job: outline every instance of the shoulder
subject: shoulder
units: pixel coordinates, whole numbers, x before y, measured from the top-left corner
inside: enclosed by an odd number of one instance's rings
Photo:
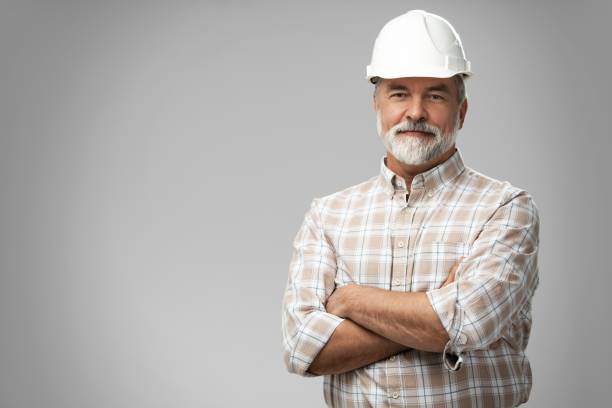
[[[464,172],[460,176],[458,182],[458,188],[464,188],[468,193],[477,195],[486,196],[495,201],[501,206],[512,202],[517,203],[521,203],[526,206],[533,207],[534,211],[538,211],[533,198],[529,192],[522,188],[514,185],[507,181],[502,181],[486,175],[471,168],[466,167]]]
[[[529,226],[538,227],[540,218],[538,208],[532,195],[524,189],[516,186],[507,181],[503,181],[490,177],[470,168],[466,167],[458,183],[458,188],[465,189],[465,194],[469,194],[474,196],[474,200],[468,200],[474,203],[485,203],[489,205],[492,213],[490,221],[501,221],[510,226]]]

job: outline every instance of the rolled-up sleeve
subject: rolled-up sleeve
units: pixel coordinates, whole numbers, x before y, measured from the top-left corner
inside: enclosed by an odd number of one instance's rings
[[[307,371],[310,365],[320,351],[326,344],[336,328],[344,319],[326,312],[324,304],[334,290],[336,270],[336,257],[333,247],[326,237],[321,222],[319,201],[314,199],[294,240],[292,258],[290,263],[288,279],[283,301],[282,325],[284,350],[284,360],[288,371],[304,376],[314,376]]]
[[[462,352],[484,349],[499,339],[512,321],[530,301],[538,284],[538,272],[537,257],[539,241],[539,220],[538,211],[531,197],[525,192],[519,192],[503,202],[488,221],[472,245],[469,254],[463,259],[456,272],[456,280],[447,286],[427,292],[428,299],[450,338],[442,356],[448,369],[455,370],[461,368]]]

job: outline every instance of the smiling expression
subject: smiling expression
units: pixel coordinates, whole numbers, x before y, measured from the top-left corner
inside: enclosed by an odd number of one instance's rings
[[[467,100],[460,104],[457,86],[453,78],[441,78],[409,77],[408,78],[384,79],[377,87],[374,100],[374,108],[377,113],[377,129],[387,149],[397,160],[408,165],[420,165],[440,157],[454,146],[454,141],[457,131],[462,127],[467,107]]]

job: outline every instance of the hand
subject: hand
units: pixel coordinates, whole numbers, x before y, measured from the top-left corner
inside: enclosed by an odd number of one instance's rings
[[[339,317],[347,318],[350,311],[350,302],[357,294],[364,287],[354,284],[349,284],[335,289],[326,302],[326,311]]]
[[[462,257],[461,257],[453,264],[449,272],[449,274],[446,280],[443,284],[442,287],[444,287],[450,284],[455,281],[456,273],[457,270],[464,258]]]

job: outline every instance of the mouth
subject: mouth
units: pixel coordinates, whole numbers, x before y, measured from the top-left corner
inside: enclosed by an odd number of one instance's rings
[[[400,131],[396,133],[399,135],[403,135],[417,137],[431,137],[435,135],[433,133],[417,131]]]

